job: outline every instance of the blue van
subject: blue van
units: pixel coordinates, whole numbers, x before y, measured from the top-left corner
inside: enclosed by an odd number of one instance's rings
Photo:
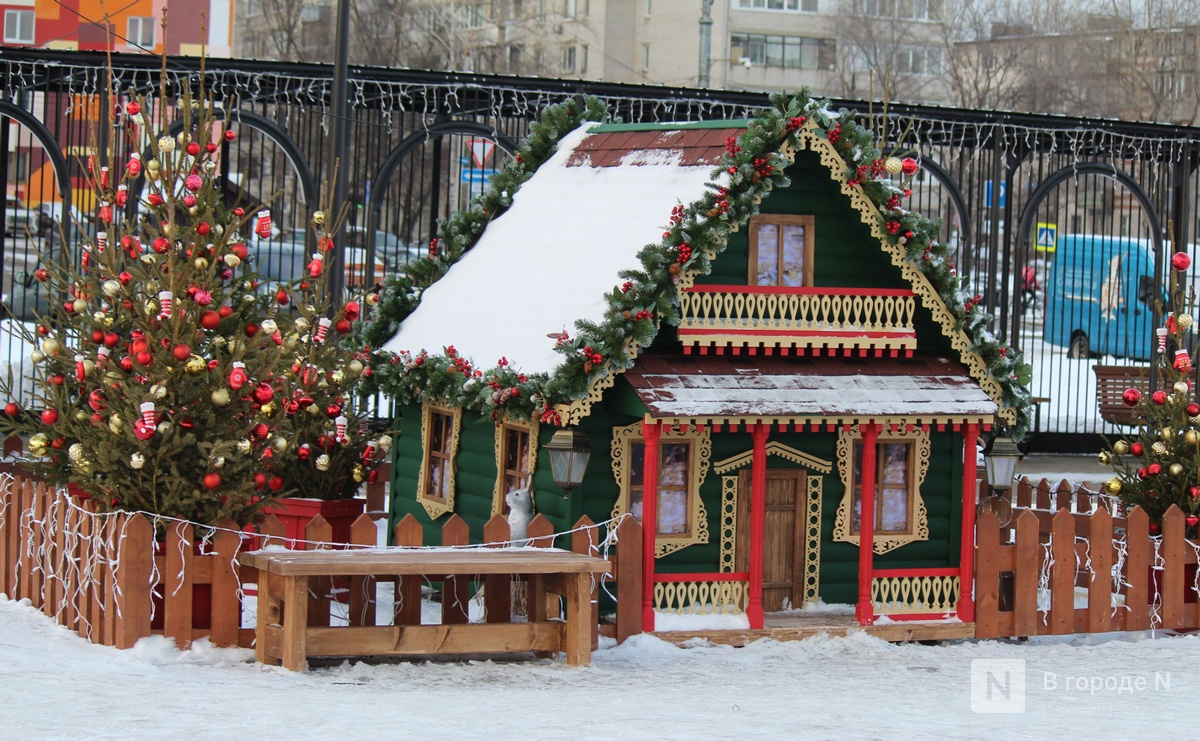
[[[1085,358],[1098,355],[1150,360],[1155,341],[1154,326],[1154,262],[1151,248],[1139,240],[1104,235],[1070,234],[1059,238],[1046,285],[1046,303],[1043,338],[1047,343],[1068,348],[1068,358]]]

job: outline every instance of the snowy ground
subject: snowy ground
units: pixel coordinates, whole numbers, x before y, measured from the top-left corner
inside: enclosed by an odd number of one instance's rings
[[[678,648],[646,636],[595,652],[592,667],[572,668],[556,660],[453,661],[323,665],[301,675],[253,664],[249,651],[199,647],[183,653],[161,638],[146,639],[130,652],[91,645],[24,605],[0,597],[0,738],[177,739],[481,738],[516,739],[877,738],[881,739],[1038,738],[1128,739],[1150,733],[1161,739],[1196,737],[1193,703],[1200,685],[1200,638],[1129,636],[1108,639],[1036,640],[1028,643],[964,642],[934,646],[893,645],[862,636],[787,643],[761,642],[742,649],[711,647]],[[972,713],[972,663],[976,659],[1024,660],[1024,712],[1006,714]],[[1054,674],[1058,689],[1045,689],[1046,672]],[[1122,679],[1138,692],[1117,694]],[[1013,701],[1022,695],[1010,684]]]

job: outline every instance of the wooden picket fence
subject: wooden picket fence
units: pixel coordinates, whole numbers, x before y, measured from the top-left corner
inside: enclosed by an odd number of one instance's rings
[[[27,599],[48,616],[93,642],[127,649],[143,637],[158,634],[172,638],[181,649],[204,636],[218,647],[253,646],[253,614],[244,619],[243,602],[257,582],[257,572],[236,562],[238,552],[268,546],[289,548],[376,547],[378,529],[369,515],[363,514],[352,524],[350,544],[334,544],[331,525],[318,515],[306,528],[305,542],[289,543],[282,522],[270,515],[258,527],[241,530],[232,522],[222,523],[209,539],[197,539],[192,524],[162,519],[158,521],[164,537],[157,539],[155,523],[144,514],[98,513],[90,502],[79,503],[47,483],[17,471],[0,474],[0,592],[15,600]],[[353,624],[376,624],[376,583],[371,577],[355,577],[342,583],[316,584],[310,596],[309,616],[317,624],[328,624],[332,599],[348,601],[347,619]],[[622,542],[638,544],[614,570],[624,568],[615,593],[620,603],[615,624],[605,630],[621,639],[640,632],[640,524],[626,517],[617,530]],[[455,514],[444,524],[439,544],[425,544],[421,524],[410,515],[395,526],[395,543],[400,546],[469,545],[468,525]],[[512,592],[507,577],[484,577],[474,587],[482,586],[486,621],[510,621]],[[393,624],[421,623],[422,582],[411,579],[395,583]],[[441,586],[443,622],[465,623],[473,584],[466,580],[447,579]],[[581,519],[569,537],[572,551],[597,555],[597,530],[588,518]],[[554,531],[549,521],[539,515],[529,525],[530,546],[554,547]],[[499,545],[509,540],[509,525],[498,515],[485,524],[485,542]],[[599,624],[597,584],[593,589],[593,626]],[[553,595],[532,595],[551,602]]]
[[[1197,570],[1200,545],[1186,538],[1186,515],[1173,505],[1156,529],[1144,511],[1137,507],[1124,516],[1112,499],[1082,486],[1023,481],[1013,490],[1012,521],[1002,525],[993,512],[983,512],[977,520],[976,581],[976,634],[977,638],[1016,637],[1156,629],[1200,629]]]

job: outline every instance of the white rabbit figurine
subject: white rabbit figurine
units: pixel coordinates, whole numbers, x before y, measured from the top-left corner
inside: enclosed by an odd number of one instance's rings
[[[524,546],[528,544],[527,533],[527,526],[534,516],[532,496],[528,488],[524,488],[509,492],[505,498],[510,511],[508,515],[508,521],[510,528],[510,540],[514,546]]]

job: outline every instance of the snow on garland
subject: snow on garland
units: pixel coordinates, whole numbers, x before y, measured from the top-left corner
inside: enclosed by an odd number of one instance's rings
[[[442,355],[374,352],[360,385],[363,392],[384,391],[405,402],[428,396],[487,415],[561,423],[554,406],[584,398],[595,381],[632,368],[637,347],[651,344],[662,321],[677,325],[680,319],[676,284],[686,277],[708,273],[735,225],[758,213],[758,203],[776,186],[789,184],[784,169],[791,163],[779,150],[799,144],[800,129],[809,119],[827,137],[846,164],[845,180],[858,184],[880,212],[887,235],[927,277],[948,308],[957,326],[973,341],[970,350],[980,356],[1003,391],[1003,405],[1017,410],[1017,424],[1006,432],[1022,439],[1030,428],[1030,367],[1016,350],[999,342],[988,328],[992,318],[982,310],[951,262],[951,249],[937,240],[942,224],[900,207],[900,200],[912,193],[896,184],[871,130],[857,123],[854,111],[829,111],[827,101],[812,99],[806,88],[792,97],[777,93],[759,117],[750,120],[742,137],[730,142],[716,173],[724,175],[725,186],[712,185],[698,202],[674,209],[661,241],[647,245],[638,255],[642,267],[620,273],[623,283],[607,294],[608,309],[602,322],[576,321],[574,335],[564,332],[555,345],[565,360],[553,373],[520,374],[502,358],[491,368],[481,368],[449,346]],[[378,305],[356,340],[366,348],[379,347],[396,332],[400,324],[419,304],[422,291],[438,279],[477,241],[490,221],[508,209],[517,190],[555,151],[560,139],[586,121],[607,122],[607,109],[598,99],[586,98],[582,106],[573,100],[545,109],[513,159],[492,180],[490,189],[468,209],[440,222],[428,256],[409,265],[408,274],[389,277],[380,294]]]

